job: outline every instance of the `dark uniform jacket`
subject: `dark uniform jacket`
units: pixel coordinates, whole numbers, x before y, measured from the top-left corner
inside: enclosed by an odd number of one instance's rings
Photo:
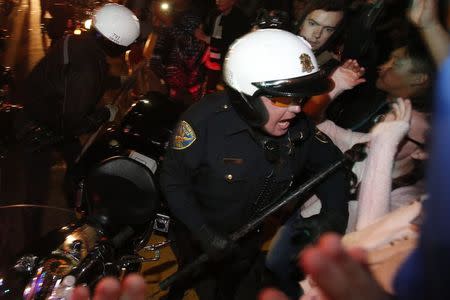
[[[63,50],[64,39],[51,48],[49,53],[36,65],[26,80],[26,94],[23,100],[28,117],[39,124],[43,125],[60,134],[75,136],[92,131],[109,118],[109,110],[105,107],[96,110],[97,104],[101,98],[110,79],[107,75],[108,67],[105,54],[90,34],[79,36],[70,36],[68,43],[68,65],[64,65]]]
[[[249,31],[251,26],[249,19],[240,8],[234,6],[228,15],[223,15],[220,24],[222,27],[222,35],[221,39],[218,39],[213,36],[214,28],[217,17],[219,17],[221,13],[219,11],[215,11],[208,19],[205,28],[205,33],[209,36],[211,36],[210,44],[211,52],[214,52],[220,55],[220,58],[212,60],[222,66],[224,59],[229,47],[235,40]]]
[[[267,160],[261,146],[251,135],[247,123],[242,120],[230,104],[226,93],[208,95],[184,113],[176,130],[162,167],[161,180],[162,189],[172,212],[179,219],[195,234],[202,225],[206,224],[222,234],[232,233],[248,222],[253,213],[255,202],[262,191],[267,177],[275,170],[277,186],[284,186],[306,169],[316,172],[341,158],[342,153],[322,134],[318,137],[315,133],[316,129],[309,120],[301,115],[295,126],[289,130],[289,134],[282,138],[280,143],[285,150],[281,160],[281,168]],[[345,172],[341,169],[322,183],[316,191],[323,203],[323,210],[331,210],[347,218],[347,195],[348,185]],[[300,137],[295,144],[289,142],[289,137]]]

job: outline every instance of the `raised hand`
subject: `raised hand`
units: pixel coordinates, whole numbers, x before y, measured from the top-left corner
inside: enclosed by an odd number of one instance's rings
[[[374,136],[384,136],[387,138],[386,141],[391,141],[397,144],[399,143],[409,130],[412,111],[411,103],[409,99],[397,98],[395,102],[392,103],[392,109],[385,117],[383,121],[379,123],[372,129],[371,134]]]
[[[308,293],[302,296],[300,300],[376,300],[388,300],[389,296],[382,289],[377,283],[371,274],[367,266],[367,255],[365,251],[359,248],[355,248],[347,250],[342,246],[339,235],[328,233],[321,237],[317,245],[306,248],[299,256],[299,265],[304,271],[310,275],[316,286],[313,295]],[[288,297],[276,289],[270,288],[262,291],[258,300],[288,300]]]
[[[137,274],[131,274],[126,276],[121,285],[119,281],[116,278],[110,277],[103,278],[98,284],[95,289],[94,295],[90,299],[90,294],[88,288],[83,286],[79,286],[75,288],[70,299],[73,300],[87,300],[91,299],[96,300],[116,300],[123,299],[144,300],[145,296],[146,286],[143,277]]]
[[[366,81],[362,76],[364,75],[365,69],[358,64],[357,60],[349,59],[346,61],[334,71],[330,78],[335,82],[335,86],[329,94],[331,98],[335,98],[341,93],[346,90],[352,89],[356,86]]]
[[[435,25],[439,24],[437,13],[437,5],[436,0],[412,0],[411,6],[407,14],[407,15],[411,22],[421,29],[425,29]]]
[[[320,290],[322,295],[321,300],[355,300],[359,299],[370,300],[384,300],[390,298],[377,283],[371,274],[367,266],[367,255],[365,251],[359,248],[345,249],[341,244],[339,235],[329,233],[322,236],[318,244],[303,251],[300,256],[300,265],[306,273],[310,275],[312,279]],[[306,295],[301,299],[308,299]]]

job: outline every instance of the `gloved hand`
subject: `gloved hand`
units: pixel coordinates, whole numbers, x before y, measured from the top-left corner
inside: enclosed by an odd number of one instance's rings
[[[293,226],[295,233],[292,238],[292,243],[302,245],[302,248],[308,244],[313,243],[318,239],[320,235],[326,232],[331,231],[341,233],[345,232],[347,225],[347,216],[337,212],[322,212],[307,218],[300,219]]]
[[[109,119],[110,122],[114,121],[115,118],[117,114],[118,110],[118,106],[116,105],[111,104],[107,104],[106,107],[108,108],[110,116]]]
[[[227,238],[211,229],[207,225],[203,225],[197,234],[197,236],[200,241],[202,249],[205,251],[212,260],[219,260],[224,257],[228,255],[232,252],[233,248],[233,243]]]

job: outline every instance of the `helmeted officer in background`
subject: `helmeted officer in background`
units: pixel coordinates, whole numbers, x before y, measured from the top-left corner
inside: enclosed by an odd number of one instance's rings
[[[16,136],[24,151],[24,155],[20,160],[24,163],[25,177],[26,203],[41,204],[46,202],[49,195],[50,170],[53,162],[52,154],[54,150],[61,152],[68,168],[72,166],[81,149],[79,136],[96,130],[104,122],[113,120],[118,108],[111,105],[96,107],[108,87],[120,87],[120,78],[110,77],[107,56],[113,57],[123,54],[127,47],[139,36],[139,21],[133,13],[122,5],[114,4],[106,4],[96,11],[93,18],[93,29],[81,35],[70,35],[55,44],[33,69],[26,79],[22,97],[25,112],[17,118],[15,126]],[[31,226],[39,226],[37,220]]]
[[[93,18],[93,29],[85,34],[79,35],[71,35],[53,48],[33,69],[26,80],[24,104],[28,119],[47,128],[55,133],[69,137],[76,137],[82,134],[91,132],[99,127],[103,123],[114,117],[115,113],[110,107],[95,108],[108,87],[117,87],[117,81],[110,81],[109,68],[106,58],[119,56],[124,53],[128,46],[135,41],[139,34],[139,21],[133,13],[123,6],[116,4],[107,4],[96,11]]]
[[[227,236],[236,231],[255,217],[298,182],[308,171],[315,172],[338,160],[342,154],[313,124],[301,111],[301,106],[310,96],[327,92],[331,87],[331,81],[319,68],[311,49],[301,37],[279,29],[261,29],[248,34],[239,39],[231,46],[224,63],[224,79],[227,85],[226,92],[206,96],[184,113],[175,131],[164,161],[161,176],[161,186],[172,214],[186,226],[190,234],[176,241],[180,248],[182,265],[204,250],[213,260],[199,277],[195,288],[201,299],[252,299],[251,287],[258,281],[247,274],[256,262],[263,238],[262,232],[258,229],[239,242],[239,251],[233,251]],[[317,187],[316,192],[323,201],[322,215],[327,217],[327,225],[322,230],[344,231],[347,221],[347,201],[348,181],[344,170],[339,170]],[[189,247],[179,245],[189,239]],[[232,253],[224,257],[225,252]]]

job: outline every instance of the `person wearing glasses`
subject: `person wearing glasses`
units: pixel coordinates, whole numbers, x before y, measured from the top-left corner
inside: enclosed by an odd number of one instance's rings
[[[176,235],[178,259],[181,265],[192,260],[204,251],[212,259],[193,280],[193,284],[200,299],[253,299],[259,288],[259,272],[263,267],[263,262],[258,257],[265,236],[261,228],[255,229],[236,244],[229,239],[230,235],[261,214],[281,196],[301,183],[307,174],[313,174],[342,158],[342,153],[302,112],[302,105],[313,95],[329,92],[333,85],[326,73],[320,70],[312,50],[301,37],[280,29],[260,29],[247,34],[232,44],[224,62],[224,80],[227,86],[224,92],[208,95],[188,109],[181,118],[175,130],[165,157],[160,176],[161,188],[171,211],[178,221],[176,231],[181,232]],[[316,235],[323,231],[343,232],[347,224],[348,211],[347,206],[349,184],[345,170],[341,169],[323,181],[315,190],[324,202],[322,213],[311,222],[319,225],[311,234]]]

